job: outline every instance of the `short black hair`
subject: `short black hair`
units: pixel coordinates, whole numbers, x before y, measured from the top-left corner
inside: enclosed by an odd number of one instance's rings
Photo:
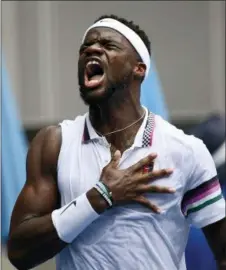
[[[111,14],[112,15],[103,15],[94,21],[96,22],[100,20],[105,18],[109,18],[114,19],[122,23],[131,29],[141,38],[145,45],[151,57],[151,43],[146,33],[141,29],[140,29],[139,25],[136,24],[132,21],[130,21],[124,18],[119,17],[115,15]]]

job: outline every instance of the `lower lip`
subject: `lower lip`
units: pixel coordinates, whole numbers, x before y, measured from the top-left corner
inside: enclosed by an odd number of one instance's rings
[[[88,80],[88,78],[89,77],[85,76],[85,81],[84,83],[86,88],[90,88],[90,89],[99,87],[103,82],[104,80],[104,76],[105,78],[104,73],[103,75],[100,79],[96,80]]]

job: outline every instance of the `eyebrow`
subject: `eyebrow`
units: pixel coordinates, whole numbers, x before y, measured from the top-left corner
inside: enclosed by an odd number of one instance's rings
[[[107,43],[113,43],[118,45],[122,45],[122,43],[116,40],[109,38],[104,38],[100,39],[100,42]]]
[[[97,42],[98,42],[102,45],[109,44],[111,43],[116,45],[120,48],[125,47],[121,42],[115,40],[110,37],[103,37],[93,39],[92,38],[85,40],[83,44],[80,46],[80,50],[83,46],[89,46]]]

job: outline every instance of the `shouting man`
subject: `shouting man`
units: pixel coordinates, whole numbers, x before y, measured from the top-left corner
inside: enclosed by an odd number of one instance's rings
[[[29,269],[51,258],[56,255],[57,269],[64,270],[139,270],[186,270],[184,255],[190,224],[202,228],[214,253],[219,269],[226,269],[226,235],[225,204],[212,157],[201,140],[185,134],[158,116],[150,112],[140,104],[140,87],[150,68],[150,42],[145,33],[132,22],[112,15],[103,16],[87,29],[84,35],[79,53],[78,76],[81,98],[89,107],[89,111],[85,115],[76,117],[73,121],[65,120],[58,126],[51,126],[40,131],[31,144],[27,159],[27,181],[17,200],[12,216],[8,248],[8,256],[13,265],[19,269]]]

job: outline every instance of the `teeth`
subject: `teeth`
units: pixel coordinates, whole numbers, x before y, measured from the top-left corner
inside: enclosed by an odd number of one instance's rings
[[[96,61],[96,60],[92,60],[88,62],[86,66],[88,66],[94,64],[100,65],[99,62]]]

